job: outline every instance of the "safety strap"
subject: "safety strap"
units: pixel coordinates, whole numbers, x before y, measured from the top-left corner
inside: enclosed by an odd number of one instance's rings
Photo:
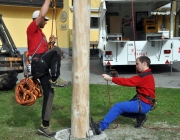
[[[156,101],[155,99],[150,97],[143,94],[141,94],[144,98],[148,99],[148,101],[153,103],[154,105]]]
[[[138,94],[137,94],[130,100],[137,99],[138,103],[138,113],[141,113],[141,107],[140,98]]]
[[[42,38],[38,46],[32,56],[26,56],[26,63],[28,62],[28,65],[26,64],[26,70],[27,68],[26,73],[26,77],[32,76],[31,75],[31,67],[32,59],[35,54],[40,47],[42,43],[43,35]]]
[[[142,108],[141,110],[141,105],[140,98],[141,97],[137,96],[138,104],[138,112],[140,115]]]
[[[150,97],[143,94],[141,94],[144,98],[148,99],[149,102],[154,104],[153,105],[153,106],[151,110],[155,109],[157,103],[156,99]]]
[[[43,35],[41,39],[41,40],[38,46],[32,56],[28,56],[30,57],[28,58],[30,62],[30,64],[33,57],[37,51],[40,47],[42,43]]]
[[[157,102],[155,99],[150,97],[143,94],[140,94],[145,98],[151,103],[153,103],[152,109],[151,110],[155,109],[155,105]],[[140,95],[137,91],[137,94],[131,99],[134,100],[132,99],[137,99],[138,101],[138,113],[141,113],[141,105],[140,100],[141,102],[139,95]]]
[[[138,101],[138,113],[141,113],[141,105],[140,100],[141,102],[139,94],[140,95],[141,95],[145,98],[151,103],[153,103],[153,108],[152,109],[156,108],[154,106],[154,105],[156,101],[155,99],[150,97],[143,94],[141,94],[136,91],[138,93],[131,99],[137,99]],[[137,75],[142,78],[143,77],[148,75],[152,75],[151,71],[147,71],[149,72],[144,72]]]
[[[143,77],[148,75],[152,75],[151,71],[147,71],[149,72],[144,72],[137,75],[142,78]]]

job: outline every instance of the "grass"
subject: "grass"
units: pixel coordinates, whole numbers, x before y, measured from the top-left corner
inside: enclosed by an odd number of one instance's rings
[[[37,135],[37,129],[41,123],[41,116],[42,98],[37,99],[36,103],[31,106],[22,106],[16,103],[14,96],[14,90],[10,91],[1,91],[0,96],[0,139],[5,140],[41,140],[48,139],[43,136]],[[145,125],[149,127],[168,127],[172,128],[175,126],[180,126],[180,119],[179,121],[180,113],[180,101],[179,103],[180,95],[180,89],[164,88],[156,88],[156,94],[158,103],[156,109],[148,113],[149,118]],[[135,88],[126,87],[122,87],[114,85],[107,87],[107,85],[96,85],[90,84],[90,116],[92,116],[96,122],[102,119],[104,115],[108,112],[111,103],[113,105],[114,103],[131,99],[135,93]],[[72,87],[71,86],[64,88],[55,88],[55,95],[53,105],[53,109],[51,119],[51,123],[53,130],[59,130],[71,127],[71,101]],[[129,125],[134,126],[134,121],[131,119],[122,117],[118,117],[117,121],[120,124],[125,124]],[[110,94],[110,102],[107,91],[109,90]],[[164,126],[160,123],[167,124],[167,126]]]

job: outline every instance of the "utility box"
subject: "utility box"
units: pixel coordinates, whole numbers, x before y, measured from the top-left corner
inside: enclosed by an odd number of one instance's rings
[[[120,16],[110,16],[110,34],[119,33],[120,33]]]

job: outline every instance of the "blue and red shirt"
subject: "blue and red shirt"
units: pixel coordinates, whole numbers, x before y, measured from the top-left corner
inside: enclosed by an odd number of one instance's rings
[[[31,22],[27,29],[27,33],[28,47],[28,55],[33,55],[35,51],[37,52],[34,54],[38,54],[45,53],[47,51],[48,43],[46,39],[46,37],[40,28],[36,26],[36,22],[35,20]],[[41,44],[39,48],[38,47],[39,45],[40,44]],[[37,47],[38,49],[38,50],[36,51]]]
[[[140,99],[144,102],[148,104],[150,104],[147,98],[146,99],[143,95],[147,96],[151,98],[155,99],[155,83],[154,78],[152,74],[148,74],[150,75],[142,76],[137,75],[130,78],[124,78],[114,77],[112,78],[112,82],[114,82],[116,84],[123,86],[136,87],[136,90],[139,95],[140,95]],[[140,74],[143,75],[143,73],[151,72],[151,69],[148,69],[144,71]]]

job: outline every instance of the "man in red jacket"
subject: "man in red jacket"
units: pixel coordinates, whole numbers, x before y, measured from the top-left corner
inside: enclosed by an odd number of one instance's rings
[[[154,104],[155,100],[155,85],[154,78],[151,72],[151,69],[149,69],[150,63],[150,59],[146,56],[140,56],[140,57],[136,59],[136,68],[139,74],[130,78],[126,78],[112,77],[106,74],[101,75],[105,80],[114,82],[116,84],[123,86],[136,87],[136,91],[137,93],[133,98],[133,99],[123,102],[116,103],[110,110],[106,115],[103,120],[101,120],[99,124],[94,123],[92,118],[90,118],[90,126],[93,131],[94,135],[98,135],[103,131],[109,127],[110,123],[114,121],[119,115],[126,116],[124,117],[136,118],[137,122],[137,123],[134,128],[141,128],[147,119],[146,113],[148,113],[152,108]]]
[[[55,47],[49,50],[48,49],[48,44],[53,46],[53,42],[54,44],[56,39],[52,34],[50,37],[48,42],[45,35],[42,30],[47,23],[49,19],[46,15],[48,11],[50,4],[50,0],[45,0],[40,10],[37,10],[33,12],[32,17],[32,21],[27,28],[28,51],[28,54],[31,59],[32,63],[31,64],[31,69],[33,78],[38,78],[40,81],[42,87],[43,93],[43,100],[41,117],[42,121],[42,125],[39,127],[38,131],[42,134],[48,137],[54,137],[56,134],[56,132],[51,131],[50,122],[52,107],[54,96],[54,90],[51,85],[50,80],[54,82],[57,80],[60,74],[60,69],[61,63],[60,65],[61,57],[61,50],[59,47]]]

